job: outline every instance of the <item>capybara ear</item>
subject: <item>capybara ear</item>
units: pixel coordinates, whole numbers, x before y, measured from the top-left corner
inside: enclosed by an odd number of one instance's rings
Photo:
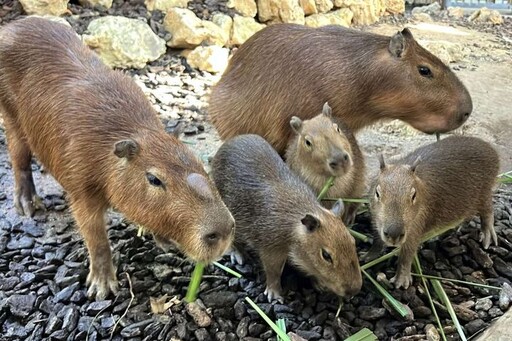
[[[206,199],[214,199],[214,197],[209,185],[208,180],[203,176],[197,173],[190,173],[187,177],[187,183],[201,198]]]
[[[403,36],[407,39],[414,39],[412,33],[408,28],[404,28],[401,32]]]
[[[386,166],[383,155],[384,154],[380,153],[378,159],[379,157],[380,170],[384,170],[386,167]]]
[[[332,109],[329,105],[328,102],[325,102],[323,107],[322,114],[330,118],[332,117]]]
[[[317,218],[309,214],[306,214],[304,218],[301,219],[302,224],[307,228],[308,232],[312,232],[316,230],[320,225],[320,223]]]
[[[411,166],[411,171],[414,172],[415,172],[416,168],[421,162],[421,156],[418,156]]]
[[[302,121],[299,117],[295,116],[293,116],[290,121],[290,125],[294,131],[295,133],[300,134],[300,133],[302,129]]]
[[[343,201],[343,200],[339,199],[341,200],[337,200],[331,209],[331,211],[335,216],[340,217],[341,217],[344,212],[345,208]]]
[[[129,160],[133,159],[138,153],[140,148],[137,142],[131,139],[126,139],[128,140],[122,140],[115,143],[114,148],[114,153],[117,157],[121,158],[125,158]]]
[[[396,34],[391,37],[388,49],[389,49],[389,51],[393,57],[400,58],[404,53],[407,47],[406,44],[406,40],[403,33],[401,32],[397,32]]]

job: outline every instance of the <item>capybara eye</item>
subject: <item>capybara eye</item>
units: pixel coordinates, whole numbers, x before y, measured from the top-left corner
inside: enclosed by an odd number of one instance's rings
[[[425,77],[429,77],[429,78],[433,77],[432,71],[428,67],[424,66],[419,66],[418,68],[420,75],[421,75]]]
[[[379,187],[377,186],[376,190],[375,191],[375,195],[376,199],[380,199]]]
[[[150,173],[147,173],[146,176],[150,184],[153,186],[159,187],[163,187],[162,181],[159,179],[154,175]]]
[[[307,138],[305,138],[305,145],[309,148],[313,147],[312,146],[312,142]]]
[[[324,260],[330,263],[332,263],[332,259],[330,254],[324,249],[321,250],[322,257]]]
[[[415,188],[412,188],[412,192],[411,199],[414,204],[416,197],[416,192]]]

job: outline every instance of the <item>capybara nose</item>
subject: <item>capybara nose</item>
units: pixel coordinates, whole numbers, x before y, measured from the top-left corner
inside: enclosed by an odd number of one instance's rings
[[[329,167],[333,170],[338,170],[343,167],[347,164],[349,160],[349,156],[347,153],[343,152],[336,155],[329,160]]]
[[[359,293],[361,289],[361,285],[355,285],[348,287],[345,292],[346,292],[346,296],[350,298],[358,294]]]
[[[203,236],[203,240],[207,245],[212,246],[216,245],[219,241],[221,239],[220,234],[216,232],[211,232],[213,233],[208,233]]]
[[[459,123],[462,124],[467,121],[470,116],[470,112],[464,112],[460,114],[459,119]]]

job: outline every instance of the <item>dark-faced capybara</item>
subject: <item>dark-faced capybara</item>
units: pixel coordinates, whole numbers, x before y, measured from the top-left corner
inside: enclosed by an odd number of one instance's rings
[[[412,281],[410,270],[412,262],[422,238],[427,232],[450,226],[478,214],[481,219],[481,229],[484,248],[488,248],[492,241],[497,245],[497,237],[494,228],[494,216],[492,196],[500,165],[499,156],[490,144],[478,138],[463,136],[450,136],[437,142],[418,148],[403,158],[386,165],[382,156],[380,160],[380,173],[373,187],[370,208],[374,225],[380,237],[375,239],[374,245],[365,258],[372,259],[381,251],[383,244],[401,247],[396,275],[392,280],[396,287],[408,287]]]
[[[225,142],[216,153],[212,162],[212,177],[224,201],[233,214],[237,226],[234,245],[237,250],[243,250],[246,245],[257,253],[262,263],[266,276],[266,293],[270,301],[274,298],[282,299],[281,276],[285,262],[289,261],[307,274],[315,278],[319,287],[328,289],[341,296],[358,294],[363,284],[354,239],[339,217],[343,210],[343,204],[341,200],[329,211],[321,206],[312,190],[296,175],[292,172],[277,153],[264,139],[257,135],[250,134],[238,136]]]
[[[290,124],[295,134],[290,141],[286,150],[285,159],[291,170],[300,176],[318,195],[330,177],[335,176],[333,184],[326,194],[326,198],[361,198],[364,194],[366,189],[365,180],[365,166],[364,157],[355,138],[352,133],[340,119],[333,118],[331,109],[327,102],[323,106],[322,113],[308,120],[303,121],[296,116],[291,117]],[[348,226],[354,222],[359,203],[347,203],[343,215],[343,221]]]
[[[166,133],[152,106],[138,86],[127,76],[104,65],[97,56],[82,43],[72,29],[62,24],[39,18],[27,18],[5,25],[0,32],[0,105],[6,128],[7,142],[15,178],[14,200],[18,213],[32,216],[39,200],[35,188],[30,164],[33,154],[66,191],[75,220],[84,239],[90,256],[90,270],[87,279],[89,296],[101,299],[117,289],[117,281],[104,219],[107,208],[113,206],[131,220],[146,227],[161,239],[176,242],[186,255],[197,261],[209,262],[220,257],[229,247],[233,238],[234,220],[197,157],[175,137]]]
[[[472,112],[472,100],[466,88],[452,71],[436,57],[418,44],[407,28],[390,37],[337,26],[328,26],[313,28],[295,24],[275,24],[262,29],[250,38],[235,52],[219,82],[212,89],[208,110],[210,118],[223,140],[241,134],[252,133],[262,136],[282,155],[293,132],[288,128],[291,116],[297,116],[304,120],[316,116],[320,107],[327,101],[333,110],[333,116],[342,118],[349,129],[355,133],[360,129],[384,118],[399,119],[426,133],[445,132],[450,131],[462,125]]]

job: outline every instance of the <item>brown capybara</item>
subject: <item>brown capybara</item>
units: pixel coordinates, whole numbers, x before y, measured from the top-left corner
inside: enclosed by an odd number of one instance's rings
[[[355,133],[360,129],[384,118],[399,119],[426,133],[445,132],[450,131],[462,125],[472,112],[472,100],[466,88],[452,71],[436,57],[418,44],[407,28],[390,37],[337,26],[328,26],[313,28],[295,24],[275,24],[262,29],[246,41],[234,54],[220,80],[212,89],[208,110],[212,122],[223,140],[241,134],[251,133],[263,136],[282,156],[293,132],[289,128],[290,118],[295,115],[304,120],[316,116],[320,107],[327,101],[332,108],[334,117],[340,117],[350,130]]]
[[[380,158],[380,173],[373,187],[370,207],[373,223],[380,238],[374,238],[374,244],[365,258],[369,260],[375,257],[382,250],[383,244],[401,247],[396,275],[392,279],[396,287],[408,287],[412,281],[410,270],[412,262],[422,238],[427,232],[454,225],[477,214],[480,215],[483,246],[487,249],[492,241],[497,245],[497,237],[494,228],[494,216],[492,196],[500,165],[499,156],[490,144],[478,138],[462,136],[450,136],[437,142],[418,148],[403,158],[386,165],[382,156]]]
[[[327,102],[323,106],[322,113],[308,120],[303,121],[295,115],[290,121],[290,125],[295,134],[288,144],[285,155],[286,162],[293,171],[315,191],[318,195],[330,177],[335,177],[333,184],[326,194],[325,198],[361,198],[364,194],[366,189],[365,180],[365,166],[364,157],[354,136],[341,120],[332,117],[332,111]],[[342,219],[348,227],[354,222],[359,204],[353,202],[346,204]]]
[[[234,247],[235,259],[241,260],[239,251],[243,251],[247,246],[258,254],[266,275],[266,293],[270,302],[274,297],[282,301],[281,273],[287,260],[315,279],[318,287],[330,290],[340,296],[350,296],[358,293],[362,285],[362,279],[354,240],[340,218],[343,208],[343,201],[338,201],[330,211],[321,206],[312,190],[296,175],[292,172],[277,153],[262,137],[252,134],[238,136],[223,143],[213,158],[211,175],[224,201],[233,214],[236,224]]]
[[[221,257],[230,246],[233,238],[234,220],[205,171],[202,164],[190,150],[174,136],[167,134],[150,103],[137,85],[121,72],[112,70],[102,63],[96,54],[83,45],[73,30],[62,24],[39,18],[27,18],[5,25],[0,32],[0,106],[5,123],[8,147],[15,179],[14,201],[19,214],[32,216],[40,201],[36,193],[30,164],[33,154],[66,191],[75,220],[84,239],[90,256],[90,269],[87,279],[89,297],[100,299],[117,290],[117,281],[104,219],[107,208],[113,206],[131,220],[146,227],[161,239],[176,243],[186,255],[194,260],[208,262]]]

